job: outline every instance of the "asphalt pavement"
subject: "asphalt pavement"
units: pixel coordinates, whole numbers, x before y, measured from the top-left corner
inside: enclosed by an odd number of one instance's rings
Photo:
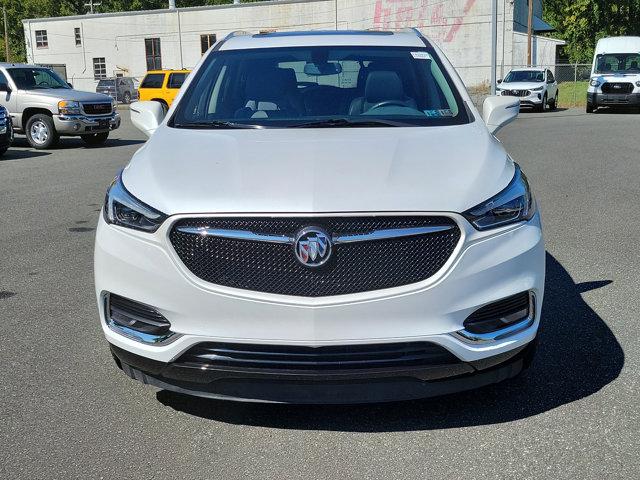
[[[462,394],[416,402],[360,406],[280,406],[230,403],[190,398],[144,386],[123,375],[113,363],[99,325],[93,287],[92,256],[95,227],[107,184],[145,140],[126,119],[104,148],[88,149],[77,139],[64,139],[57,149],[35,152],[21,137],[0,162],[0,479],[309,479],[536,478],[565,479],[637,478],[640,470],[639,371],[640,273],[640,115],[603,113],[588,116],[575,109],[549,113],[525,113],[498,135],[529,177],[542,210],[546,237],[548,274],[539,354],[529,372],[513,381]]]

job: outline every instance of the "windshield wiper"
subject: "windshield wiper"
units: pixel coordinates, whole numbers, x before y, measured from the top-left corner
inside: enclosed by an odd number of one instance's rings
[[[375,119],[357,120],[353,120],[345,118],[334,118],[330,119],[316,121],[292,125],[290,128],[330,128],[353,127],[393,127],[406,126],[406,123],[389,120]]]
[[[178,128],[199,129],[259,129],[264,127],[259,125],[238,123],[229,121],[197,121],[199,122],[175,123],[174,127]]]

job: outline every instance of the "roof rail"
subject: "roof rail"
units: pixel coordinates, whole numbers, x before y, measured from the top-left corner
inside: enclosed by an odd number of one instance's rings
[[[431,45],[429,41],[422,33],[417,27],[409,27],[402,29],[402,31],[408,33],[412,33],[419,37],[427,47],[431,47]]]

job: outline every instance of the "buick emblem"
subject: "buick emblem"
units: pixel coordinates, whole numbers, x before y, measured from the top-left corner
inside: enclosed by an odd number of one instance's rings
[[[327,233],[318,227],[307,227],[299,232],[296,237],[294,245],[295,253],[296,257],[301,264],[308,267],[317,267],[322,265],[328,261],[331,255],[332,249],[331,239]]]

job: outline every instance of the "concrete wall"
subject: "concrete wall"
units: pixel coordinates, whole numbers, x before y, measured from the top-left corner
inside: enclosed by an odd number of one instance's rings
[[[440,46],[458,69],[467,85],[473,86],[489,80],[491,2],[487,0],[286,0],[257,3],[141,12],[129,14],[109,14],[25,20],[24,25],[29,63],[65,65],[68,78],[79,89],[94,90],[97,82],[93,77],[93,58],[102,57],[106,59],[108,76],[117,73],[140,78],[146,73],[144,38],[160,37],[163,68],[192,68],[201,57],[200,34],[215,33],[219,40],[233,30],[245,30],[255,32],[266,29],[288,30],[351,29],[401,29],[407,27],[417,27]],[[513,56],[513,23],[514,4],[509,0],[498,0],[498,61],[509,63]],[[48,48],[35,48],[35,30],[47,30]],[[75,46],[74,31],[76,27],[82,28],[82,46]],[[516,0],[515,5],[526,4],[526,0]]]

